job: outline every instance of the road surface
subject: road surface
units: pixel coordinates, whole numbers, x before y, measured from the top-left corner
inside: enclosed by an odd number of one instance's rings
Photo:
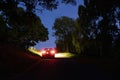
[[[112,66],[107,64],[108,63],[101,63],[86,61],[82,61],[79,59],[40,59],[40,61],[33,67],[29,70],[24,72],[21,74],[13,77],[8,80],[120,80],[120,79],[119,76],[120,78],[119,67],[117,66],[113,66],[113,63]]]

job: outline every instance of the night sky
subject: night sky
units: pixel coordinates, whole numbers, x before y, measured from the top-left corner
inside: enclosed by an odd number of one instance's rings
[[[41,13],[42,12],[37,12],[37,14],[40,18],[44,26],[48,28],[49,34],[49,40],[48,40],[45,42],[40,42],[36,44],[38,45],[33,46],[37,49],[42,49],[46,47],[56,47],[55,42],[55,37],[51,36],[53,35],[52,25],[53,26],[55,19],[60,17],[63,16],[67,16],[71,18],[76,19],[78,16],[78,6],[81,4],[83,4],[83,1],[81,0],[75,0],[77,1],[77,5],[73,5],[69,4],[65,5],[66,4],[60,4],[56,10],[52,10],[52,11],[45,10]]]

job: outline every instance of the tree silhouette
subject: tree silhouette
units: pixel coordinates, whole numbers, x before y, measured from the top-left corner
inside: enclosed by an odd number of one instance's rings
[[[80,32],[79,32],[82,37],[81,39],[85,40],[82,45],[83,47],[84,45],[84,54],[85,52],[88,56],[90,53],[90,55],[113,56],[115,52],[114,51],[116,43],[116,39],[118,43],[118,41],[120,41],[118,38],[120,34],[119,25],[118,27],[120,18],[119,16],[120,12],[120,3],[119,5],[120,1],[118,0],[106,0],[108,1],[100,0],[84,0],[84,5],[80,5],[78,11],[79,18],[78,19],[78,23],[80,28]],[[93,54],[94,53],[96,54]]]
[[[59,50],[59,51],[63,51],[70,52],[74,51],[74,47],[72,43],[72,37],[73,33],[72,33],[74,29],[75,23],[74,25],[74,20],[71,18],[65,17],[67,16],[63,16],[61,17],[56,19],[54,23],[53,30],[55,30],[54,35],[56,38],[56,45]]]
[[[45,41],[49,39],[48,36],[49,33],[47,28],[43,25],[40,19],[36,14],[36,10],[41,10],[45,9],[50,10],[56,9],[59,3],[59,1],[57,0],[0,0],[0,43],[3,44],[3,43],[8,44],[15,44],[16,46],[20,46],[26,48],[27,48],[34,45],[40,41]],[[69,3],[75,4],[75,0],[62,0],[62,2],[66,4]]]

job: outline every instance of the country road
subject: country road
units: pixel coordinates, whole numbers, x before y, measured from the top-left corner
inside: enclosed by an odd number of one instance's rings
[[[8,80],[119,80],[120,78],[119,79],[120,72],[119,74],[120,70],[119,67],[117,65],[109,64],[104,62],[104,63],[93,61],[95,62],[91,61],[82,61],[79,59],[40,59],[36,65],[29,70],[25,72],[20,75],[13,77],[10,79]]]

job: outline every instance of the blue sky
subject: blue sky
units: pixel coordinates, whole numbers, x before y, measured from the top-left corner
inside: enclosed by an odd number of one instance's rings
[[[52,25],[53,26],[55,19],[60,17],[63,16],[68,16],[68,17],[76,19],[78,16],[78,6],[81,4],[83,4],[83,0],[75,0],[77,1],[77,5],[74,6],[70,4],[64,5],[66,4],[60,4],[56,10],[51,11],[45,10],[41,13],[40,12],[36,14],[40,17],[40,18],[44,26],[48,28],[49,34],[49,40],[48,40],[45,42],[41,42],[37,43],[34,47],[37,49],[41,49],[47,47],[56,47],[55,42],[55,37],[51,36],[53,35]]]

